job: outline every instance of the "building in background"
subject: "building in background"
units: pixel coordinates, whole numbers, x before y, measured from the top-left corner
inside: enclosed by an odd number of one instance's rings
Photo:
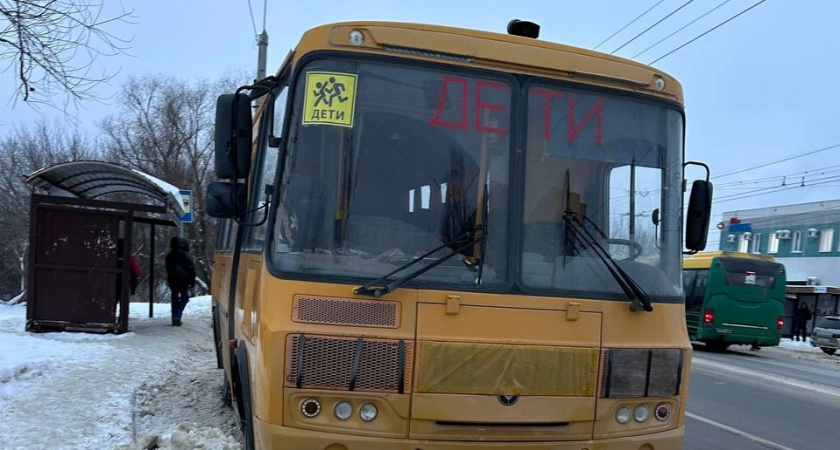
[[[725,212],[717,228],[721,231],[719,249],[725,251],[738,251],[771,255],[779,262],[785,265],[788,283],[784,335],[790,335],[793,311],[804,301],[815,314],[809,326],[809,331],[817,317],[828,315],[837,315],[840,298],[840,221],[840,199],[790,205],[785,205]]]

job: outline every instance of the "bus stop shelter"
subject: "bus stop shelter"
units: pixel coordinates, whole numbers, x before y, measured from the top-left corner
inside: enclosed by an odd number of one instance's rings
[[[99,161],[77,161],[57,164],[37,171],[26,177],[26,182],[33,187],[30,206],[30,237],[28,271],[28,297],[26,330],[31,331],[88,331],[121,333],[128,331],[128,322],[131,270],[129,260],[133,246],[134,227],[139,224],[149,225],[152,259],[155,253],[155,226],[176,226],[185,209],[178,189],[146,173]],[[149,292],[149,315],[153,315],[154,285],[154,263],[150,267]],[[119,194],[134,194],[123,198],[142,199],[135,201],[101,200]]]
[[[793,332],[792,328],[794,311],[800,308],[800,304],[807,304],[813,316],[807,325],[807,332],[810,333],[815,325],[818,318],[829,316],[836,316],[840,311],[840,287],[830,286],[796,285],[789,284],[786,288],[786,295],[787,299],[786,303],[784,321],[785,323],[782,332],[782,337],[791,337]]]

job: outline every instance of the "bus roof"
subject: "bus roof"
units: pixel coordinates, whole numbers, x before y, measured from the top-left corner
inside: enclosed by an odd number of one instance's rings
[[[724,257],[754,259],[758,261],[775,262],[775,258],[770,255],[746,253],[742,252],[720,251],[710,251],[708,252],[702,252],[684,257],[684,268],[691,269],[698,269],[711,267],[712,262],[715,258]]]
[[[535,39],[490,32],[432,25],[392,22],[360,22],[331,23],[311,29],[304,34],[295,50],[294,61],[298,61],[308,53],[321,50],[327,50],[373,54],[385,54],[407,58],[447,63],[469,67],[490,68],[511,73],[525,73],[641,93],[683,103],[682,88],[678,81],[661,70],[630,60],[589,50]],[[364,41],[358,46],[350,43],[349,35],[354,29],[363,33]],[[654,86],[655,77],[662,77],[666,86],[659,92]]]

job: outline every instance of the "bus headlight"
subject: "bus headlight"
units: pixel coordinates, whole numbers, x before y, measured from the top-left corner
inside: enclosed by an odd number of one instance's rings
[[[640,405],[635,408],[634,413],[634,418],[636,422],[643,423],[648,419],[649,415],[649,411],[647,407],[643,405]]]
[[[616,415],[616,421],[621,424],[627,424],[630,420],[632,413],[629,407],[622,407],[617,410]]]
[[[361,419],[366,422],[370,422],[377,418],[378,412],[376,406],[371,403],[366,403],[361,406],[359,411]]]
[[[345,401],[341,401],[335,404],[334,411],[334,415],[340,420],[346,420],[350,418],[352,414],[353,409],[349,402]]]

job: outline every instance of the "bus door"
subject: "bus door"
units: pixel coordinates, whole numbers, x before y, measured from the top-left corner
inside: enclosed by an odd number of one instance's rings
[[[690,339],[695,339],[699,330],[703,314],[703,307],[709,270],[707,269],[692,269],[684,271],[684,276],[683,280],[686,299],[685,307],[686,315],[686,323]]]

